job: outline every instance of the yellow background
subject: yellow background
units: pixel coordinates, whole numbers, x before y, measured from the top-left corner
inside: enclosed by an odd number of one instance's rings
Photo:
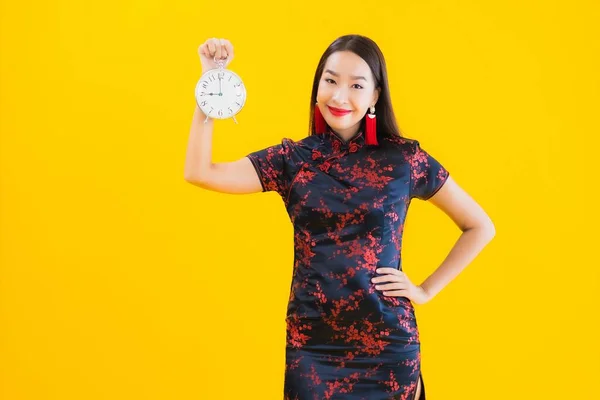
[[[0,330],[0,398],[8,400],[51,399],[282,399],[286,312],[293,258],[292,227],[278,194],[227,195],[203,190],[184,181],[184,160],[194,104],[193,90],[201,72],[197,49],[209,37],[228,38],[236,50],[230,68],[244,79],[249,98],[237,121],[216,121],[213,148],[214,162],[232,161],[289,137],[297,140],[306,136],[312,78],[320,55],[336,37],[353,32],[369,36],[379,44],[387,61],[393,103],[403,135],[416,139],[449,170],[454,179],[482,205],[495,223],[497,236],[455,280],[427,304],[416,306],[422,344],[423,375],[428,399],[599,399],[600,353],[598,319],[598,223],[595,198],[599,176],[598,157],[600,66],[599,4],[593,1],[504,1],[306,2],[262,3],[243,1],[210,2],[124,1],[82,2],[17,2],[2,0],[0,14],[1,43]],[[443,261],[461,231],[432,204],[414,199],[407,220],[403,252],[405,272],[418,284]]]

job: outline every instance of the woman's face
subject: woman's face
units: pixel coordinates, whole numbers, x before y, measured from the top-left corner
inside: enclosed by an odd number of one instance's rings
[[[349,138],[358,131],[362,119],[370,107],[376,103],[379,95],[379,90],[375,88],[375,82],[368,64],[358,55],[349,51],[339,51],[331,54],[328,58],[318,85],[317,100],[319,108],[328,125],[335,131]],[[329,107],[350,111],[342,115],[334,113]]]

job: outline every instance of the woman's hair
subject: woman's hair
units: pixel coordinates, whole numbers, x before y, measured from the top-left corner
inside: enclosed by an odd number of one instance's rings
[[[375,81],[375,88],[380,87],[381,91],[377,102],[375,106],[377,137],[398,136],[402,136],[398,127],[391,103],[386,65],[383,54],[377,44],[372,40],[367,37],[360,35],[346,35],[340,37],[330,44],[322,56],[317,67],[314,78],[310,105],[309,128],[310,135],[315,134],[314,111],[319,83],[321,77],[328,57],[333,53],[339,51],[350,51],[356,54],[363,59],[367,63],[371,70]],[[361,120],[361,129],[364,129],[366,116]]]

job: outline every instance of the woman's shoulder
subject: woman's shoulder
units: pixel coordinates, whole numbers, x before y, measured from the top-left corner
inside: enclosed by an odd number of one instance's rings
[[[387,135],[383,137],[383,142],[385,147],[390,148],[397,149],[405,153],[409,153],[414,154],[419,145],[419,141],[418,140],[398,135]]]

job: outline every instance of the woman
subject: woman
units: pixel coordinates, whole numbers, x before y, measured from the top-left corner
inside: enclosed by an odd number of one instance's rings
[[[421,147],[418,141],[400,136],[392,108],[384,57],[374,41],[359,35],[346,35],[335,40],[322,55],[315,74],[310,106],[309,136],[298,141],[283,137],[281,143],[251,153],[236,162],[211,163],[212,122],[196,107],[186,159],[186,180],[202,188],[227,193],[247,193],[275,191],[282,197],[294,228],[295,252],[292,283],[286,319],[287,329],[284,398],[288,400],[341,399],[426,399],[421,370],[419,333],[412,303],[423,304],[430,300],[466,266],[495,234],[494,226],[484,211],[455,182],[444,167]],[[409,204],[413,198],[428,200],[445,212],[463,232],[452,251],[439,268],[420,285],[415,285],[402,270],[401,248],[403,227]],[[199,49],[203,71],[216,67],[213,58],[233,60],[233,46],[225,39],[209,39]]]

